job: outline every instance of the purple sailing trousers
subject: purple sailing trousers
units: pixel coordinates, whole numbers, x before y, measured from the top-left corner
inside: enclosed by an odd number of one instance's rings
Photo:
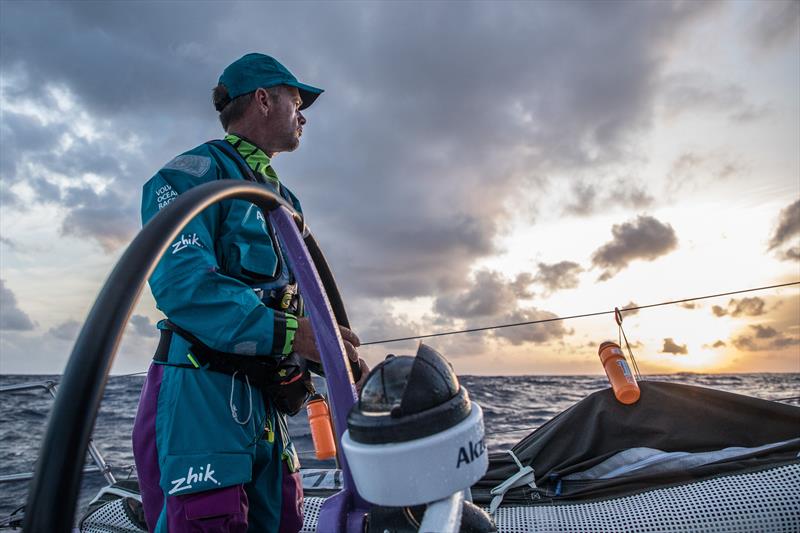
[[[282,460],[281,504],[278,517],[273,516],[266,524],[263,517],[253,517],[252,524],[248,517],[249,504],[246,487],[240,484],[191,494],[170,496],[166,497],[160,485],[160,472],[156,436],[156,418],[158,399],[164,374],[164,365],[151,364],[142,392],[132,435],[134,453],[146,522],[149,531],[176,533],[192,532],[205,533],[245,533],[249,528],[277,530],[281,533],[296,533],[303,525],[302,489],[299,473],[291,474]],[[272,522],[276,518],[280,525]]]

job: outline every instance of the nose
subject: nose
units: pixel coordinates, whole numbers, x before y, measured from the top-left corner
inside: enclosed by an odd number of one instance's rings
[[[299,123],[301,126],[306,124],[307,121],[303,114],[300,112],[298,112],[298,117]]]

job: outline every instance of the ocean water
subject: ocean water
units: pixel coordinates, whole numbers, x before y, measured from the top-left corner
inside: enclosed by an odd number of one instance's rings
[[[460,381],[468,390],[472,399],[482,405],[487,435],[487,445],[490,452],[508,449],[534,429],[587,395],[608,386],[605,376],[460,376]],[[0,476],[32,471],[53,401],[44,388],[29,391],[0,394]],[[109,378],[93,436],[94,442],[118,479],[135,476],[130,437],[143,376],[124,376]],[[650,379],[696,385],[767,399],[782,399],[800,396],[800,374],[677,374],[646,377]],[[304,411],[290,420],[290,431],[305,467],[333,467],[333,462],[318,461],[314,457],[307,419]],[[27,481],[0,482],[0,518],[4,517],[26,502]],[[99,473],[84,474],[78,508],[82,510],[106,482]],[[38,376],[0,375],[0,387],[25,383],[40,383],[50,380],[58,382],[59,376]]]

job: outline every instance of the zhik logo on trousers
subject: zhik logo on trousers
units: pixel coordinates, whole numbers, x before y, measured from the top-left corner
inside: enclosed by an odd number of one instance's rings
[[[172,494],[186,490],[191,489],[194,483],[202,483],[210,481],[217,485],[221,484],[212,476],[215,472],[209,463],[204,467],[200,467],[197,473],[194,472],[193,467],[189,467],[186,477],[181,477],[170,482],[174,486],[169,490],[168,494]]]

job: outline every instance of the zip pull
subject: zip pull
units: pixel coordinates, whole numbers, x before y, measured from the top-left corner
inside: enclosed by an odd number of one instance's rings
[[[275,435],[269,415],[268,416],[265,425],[266,434],[267,440],[270,443],[274,443],[275,437]]]

